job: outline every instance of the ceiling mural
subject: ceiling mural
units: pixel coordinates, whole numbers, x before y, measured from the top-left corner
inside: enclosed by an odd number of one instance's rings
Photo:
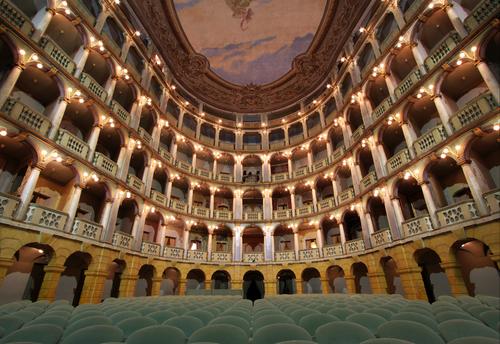
[[[203,55],[208,59],[211,70],[227,81],[239,85],[255,84],[260,85],[275,81],[290,71],[294,58],[307,51],[321,22],[325,9],[327,0],[174,0],[175,9],[183,30],[194,51]]]

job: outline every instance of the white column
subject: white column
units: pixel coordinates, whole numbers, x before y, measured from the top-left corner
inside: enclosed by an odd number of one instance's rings
[[[312,171],[313,167],[312,151],[308,151],[307,154],[308,170],[311,171]]]
[[[170,98],[170,97],[169,93],[165,90],[163,90],[162,95],[160,101],[160,108],[161,112],[166,112],[167,107],[168,103],[168,101]]]
[[[132,149],[128,149],[127,146],[122,146],[119,156],[117,160],[117,165],[122,168],[120,169],[117,178],[125,180],[128,174],[128,171],[131,157],[132,153]]]
[[[292,217],[295,216],[296,203],[295,202],[295,195],[294,191],[290,191],[291,208],[292,210]]]
[[[375,232],[375,226],[374,226],[372,217],[370,212],[365,212],[365,215],[364,213],[366,223],[369,236],[371,239],[371,235]],[[360,219],[362,218],[363,214],[361,214]]]
[[[178,143],[174,142],[172,143],[171,152],[170,152],[173,159],[174,160],[176,160],[177,150],[177,144]]]
[[[237,157],[236,162],[234,165],[234,182],[241,183],[242,181],[242,168],[241,159],[238,159]]]
[[[302,125],[304,138],[306,138],[308,136],[308,132],[306,123],[305,119],[300,121],[302,122],[301,123]]]
[[[180,129],[182,128],[183,119],[185,112],[185,110],[181,110],[178,118],[177,128]]]
[[[37,166],[32,167],[21,192],[19,205],[17,211],[15,218],[17,220],[23,221],[24,219],[32,198],[34,190],[41,172],[42,167],[37,165]]]
[[[483,194],[489,190],[483,179],[477,177],[478,174],[476,174],[469,161],[464,160],[458,163],[461,167],[474,200],[477,208],[481,216],[489,215],[488,207],[484,198]]]
[[[288,166],[288,170],[289,178],[292,179],[293,177],[293,170],[292,161],[290,157],[288,157],[287,160]]]
[[[154,174],[156,168],[157,167],[152,164],[154,163],[150,161],[149,165],[145,168],[143,179],[143,181],[145,185],[144,190],[146,197],[150,197],[151,190]]]
[[[210,211],[209,209],[210,214],[210,218],[213,218],[214,214],[214,208],[215,194],[215,190],[211,188],[210,191],[210,198],[209,205]]]
[[[357,170],[354,162],[350,162],[348,163],[350,170],[351,176],[353,184],[353,187],[356,195],[360,193],[360,178],[357,172]]]
[[[323,249],[324,245],[323,236],[321,228],[318,228],[317,231],[316,235],[317,239],[316,238],[318,248],[319,250],[320,257],[323,257]]]
[[[326,142],[327,153],[327,157],[330,158],[332,155],[333,151],[331,142],[328,138]]]
[[[311,188],[312,197],[313,203],[313,211],[315,211],[318,209],[317,202],[318,204],[317,199],[316,189],[313,187],[314,185]]]
[[[116,222],[119,209],[122,202],[122,197],[118,194],[117,193],[113,202],[108,221],[107,220],[107,225],[104,225],[104,230],[102,234],[101,235],[101,241],[110,242],[111,242],[116,225]],[[105,220],[104,218],[103,221]]]
[[[396,205],[394,205],[387,191],[382,194],[382,196],[385,210],[392,236],[393,240],[398,239],[402,237],[402,227],[401,223],[403,222],[399,216],[402,215],[402,211],[398,201]]]
[[[96,22],[94,26],[95,30],[100,33],[103,28],[103,27],[108,16],[108,12],[107,10],[103,8],[103,9],[96,19]]]
[[[136,250],[140,250],[142,245],[142,237],[144,226],[146,219],[146,218],[149,213],[150,212],[145,210],[143,205],[143,210],[141,214],[136,216],[132,230],[132,235],[134,239],[134,245]]]
[[[454,28],[459,34],[461,38],[465,38],[468,34],[466,29],[457,12],[455,6],[451,5],[453,4],[449,4],[445,6],[448,16]]]
[[[214,144],[216,148],[217,147],[219,146],[219,141],[220,127],[216,127],[215,130],[215,140]]]
[[[188,207],[188,213],[191,214],[192,209],[193,197],[193,193],[194,191],[192,186],[190,184],[188,191],[188,201],[187,199]]]
[[[189,228],[186,228],[183,233],[183,242],[184,254],[184,258],[187,258],[187,256],[189,248]]]
[[[416,63],[422,74],[426,74],[427,72],[424,62],[428,55],[428,54],[425,48],[421,42],[415,42],[417,43],[412,43],[412,52],[415,59]]]
[[[338,186],[336,180],[332,178],[331,180],[334,197],[334,200],[336,205],[339,204],[339,193]]]
[[[90,53],[90,48],[86,47],[87,46],[82,45],[79,49],[75,56],[74,61],[76,66],[74,74],[75,78],[79,78],[83,71],[89,55]]]
[[[234,219],[242,219],[242,214],[243,208],[241,194],[237,193],[235,193],[235,195],[233,199],[233,215]]]
[[[294,231],[293,233],[294,243],[294,248],[295,254],[297,261],[299,258],[299,248],[300,250],[299,243],[299,236],[297,231]]]
[[[167,207],[171,206],[170,205],[170,201],[172,188],[173,180],[171,179],[169,179],[167,183],[166,192],[167,203]]]
[[[102,126],[101,125],[98,125],[94,126],[91,132],[88,142],[89,150],[87,158],[88,161],[92,162],[93,160],[94,153],[97,145],[101,130]]]
[[[339,229],[341,241],[343,247],[343,249],[346,242],[346,239],[344,227],[343,223],[339,223],[339,225],[338,223]]]
[[[213,232],[211,231],[209,231],[208,236],[207,252],[208,256],[208,260],[211,260],[212,247],[213,237]]]
[[[379,163],[379,171],[377,171],[377,175],[379,178],[387,175],[386,169],[387,157],[382,143],[376,143],[375,146],[375,151],[372,151],[372,157],[374,161],[374,164],[377,160]],[[375,167],[377,167],[376,164]]]
[[[288,126],[284,128],[284,134],[285,142],[285,146],[288,146],[289,144],[289,139]]]
[[[68,100],[64,98],[60,98],[59,102],[55,105],[50,114],[49,117],[51,120],[52,125],[50,130],[48,136],[51,140],[55,139],[58,131],[66,109],[68,104]]]
[[[266,157],[262,165],[262,181],[265,182],[270,182],[271,180],[271,170],[269,160],[270,159]]]
[[[158,235],[156,236],[156,240],[155,242],[160,245],[161,245],[161,251],[162,253],[165,246],[165,241],[166,225],[161,223],[160,228]]]
[[[200,138],[201,130],[201,126],[202,122],[203,121],[199,120],[198,119],[196,127],[195,138],[199,139]]]
[[[0,89],[0,108],[1,108],[11,93],[24,68],[18,65],[14,65],[14,66],[6,77],[5,79],[2,83]]]
[[[409,123],[402,123],[401,126],[403,133],[404,138],[411,157],[412,159],[415,158],[415,152],[413,146],[414,143],[417,139],[418,138],[415,132]]]
[[[192,168],[195,169],[196,169],[196,167],[197,155],[195,151],[192,156]]]
[[[55,10],[51,8],[41,8],[32,20],[35,28],[35,31],[32,36],[33,41],[38,42],[44,34],[46,30],[49,25],[52,18],[55,13]]]
[[[500,88],[499,83],[495,76],[486,62],[482,61],[478,62],[476,66],[482,77],[487,86],[494,97],[496,99],[497,103],[500,102]]]
[[[263,213],[264,219],[268,220],[272,219],[272,213],[273,215],[272,206],[272,200],[270,196],[270,192],[267,192],[267,189],[264,193],[263,204]]]
[[[111,76],[106,83],[105,87],[106,95],[107,93],[106,102],[107,104],[111,104],[110,103],[113,98],[114,91],[117,83],[118,78],[115,76]]]
[[[233,260],[236,261],[241,261],[242,257],[242,239],[240,231],[236,230],[238,231],[235,231],[233,241],[234,241]]]
[[[218,162],[217,159],[215,159],[213,160],[212,177],[213,179],[217,179],[217,166]]]
[[[268,231],[265,232],[264,243],[264,252],[265,260],[267,261],[271,261],[273,260],[272,243],[272,237],[270,232]]]
[[[403,214],[399,198],[397,197],[391,197],[390,200],[391,200],[393,211],[394,209],[395,219],[396,223],[400,226],[398,226],[400,233],[400,238],[404,237],[403,236],[402,227],[402,223],[405,222],[404,214]],[[387,208],[386,206],[386,210],[387,212]]]
[[[421,188],[427,208],[432,224],[435,229],[440,227],[437,215],[436,214],[437,209],[435,201],[431,190],[429,186],[429,182],[427,181],[423,181],[418,184],[422,187]]]
[[[158,151],[160,140],[161,132],[161,128],[158,123],[153,129],[152,134],[152,145],[154,150],[157,151]]]
[[[432,97],[442,123],[448,135],[451,136],[453,133],[453,131],[450,124],[450,118],[453,116],[454,112],[449,105],[443,95],[437,95],[433,97]]]
[[[130,48],[133,42],[131,38],[128,34],[125,34],[125,41],[122,47],[121,48],[120,56],[123,61],[126,61],[126,58],[128,54]]]
[[[103,228],[103,232],[105,231],[109,221],[111,214],[111,213],[113,202],[112,200],[106,199],[105,202],[104,208],[103,208],[100,220],[100,224]]]
[[[78,207],[82,190],[82,186],[75,184],[72,192],[70,200],[66,203],[63,211],[68,215],[64,231],[67,232],[71,232],[71,231],[76,214]]]

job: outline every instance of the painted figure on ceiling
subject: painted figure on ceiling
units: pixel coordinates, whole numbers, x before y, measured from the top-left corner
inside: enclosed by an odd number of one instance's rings
[[[250,7],[252,0],[225,0],[226,4],[230,7],[233,12],[233,18],[240,18],[240,27],[243,32],[248,28],[248,24],[251,19],[253,15],[253,11]]]

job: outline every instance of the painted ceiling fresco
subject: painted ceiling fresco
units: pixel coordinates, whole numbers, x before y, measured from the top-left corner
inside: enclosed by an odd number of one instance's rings
[[[225,80],[238,85],[256,84],[263,85],[277,80],[291,69],[293,59],[298,55],[305,52],[310,45],[321,21],[327,0],[174,0],[175,9],[183,29],[194,50],[206,56],[213,71]]]

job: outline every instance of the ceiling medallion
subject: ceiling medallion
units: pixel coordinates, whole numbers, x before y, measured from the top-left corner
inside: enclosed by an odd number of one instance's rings
[[[221,110],[239,113],[262,113],[284,108],[301,100],[322,84],[329,75],[342,51],[355,25],[371,0],[327,0],[325,11],[313,40],[306,51],[294,58],[290,71],[275,81],[263,85],[251,83],[244,85],[236,85],[225,80],[211,70],[209,60],[194,50],[184,32],[178,17],[172,0],[130,0],[131,5],[148,32],[178,83],[199,100]]]

